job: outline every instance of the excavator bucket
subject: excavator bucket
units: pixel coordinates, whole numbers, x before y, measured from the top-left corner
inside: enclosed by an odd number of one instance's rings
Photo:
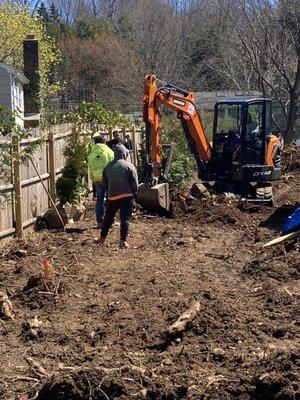
[[[152,187],[148,187],[144,184],[139,185],[137,196],[137,202],[144,208],[150,211],[159,213],[164,212],[170,212],[170,207],[171,201],[170,203],[169,184],[167,183],[159,183]]]

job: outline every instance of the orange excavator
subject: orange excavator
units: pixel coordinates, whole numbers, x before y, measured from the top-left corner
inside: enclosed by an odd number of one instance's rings
[[[140,187],[138,194],[138,203],[149,209],[156,209],[161,208],[168,211],[170,207],[169,187],[167,177],[175,144],[169,145],[169,153],[167,157],[163,158],[162,129],[160,108],[164,106],[175,111],[181,123],[190,150],[196,161],[198,169],[198,175],[204,185],[215,193],[233,193],[251,201],[272,202],[272,190],[271,181],[280,179],[281,171],[281,161],[280,152],[282,147],[281,134],[272,131],[272,101],[265,98],[243,99],[230,99],[219,101],[215,104],[212,143],[208,138],[195,103],[195,94],[158,79],[153,75],[146,75],[144,82],[143,115],[145,125],[146,147],[146,180]]]

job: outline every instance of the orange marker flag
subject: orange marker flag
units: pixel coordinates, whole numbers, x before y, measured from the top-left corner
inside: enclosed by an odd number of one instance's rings
[[[47,259],[45,258],[44,257],[42,264],[44,277],[47,281],[49,278],[49,271],[51,267],[51,265]]]

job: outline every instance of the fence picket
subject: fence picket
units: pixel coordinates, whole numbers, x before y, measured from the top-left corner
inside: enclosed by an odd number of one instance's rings
[[[49,130],[48,143],[48,149],[49,169],[49,183],[50,195],[54,203],[56,200],[56,176],[55,155],[55,149],[54,130],[52,126]]]
[[[23,238],[23,218],[22,197],[22,193],[21,172],[20,149],[20,144],[17,136],[15,134],[12,139],[13,147],[13,167],[14,197],[15,231],[16,237]]]

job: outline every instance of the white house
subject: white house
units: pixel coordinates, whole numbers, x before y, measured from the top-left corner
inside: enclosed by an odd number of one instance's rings
[[[23,86],[29,83],[29,81],[22,72],[13,67],[6,64],[0,63],[0,105],[8,107],[15,115],[17,125],[24,128],[24,93]]]

